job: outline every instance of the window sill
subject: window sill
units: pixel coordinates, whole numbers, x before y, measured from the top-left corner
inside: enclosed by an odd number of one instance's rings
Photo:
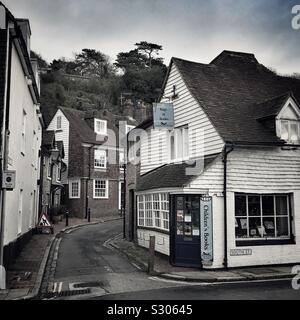
[[[141,226],[137,226],[137,229],[141,229],[146,230],[153,231],[169,235],[170,233],[169,231],[165,229],[161,229],[156,227],[151,227]]]
[[[266,240],[236,240],[236,245],[237,247],[254,246],[260,246],[279,245],[291,245],[296,244],[296,241],[292,239],[268,239]]]
[[[74,199],[80,199],[80,197],[69,197],[69,199],[73,200]]]
[[[107,168],[105,167],[106,168],[102,167],[94,167],[94,170],[97,171],[107,171]]]

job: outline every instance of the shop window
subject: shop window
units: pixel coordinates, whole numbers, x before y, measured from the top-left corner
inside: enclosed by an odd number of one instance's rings
[[[169,230],[169,198],[167,193],[156,193],[152,194],[138,196],[137,202],[138,200],[138,226],[145,227],[153,227],[158,229]]]
[[[289,195],[257,195],[235,194],[235,231],[237,240],[268,240],[287,239],[291,239],[290,220]]]
[[[145,210],[144,205],[144,196],[138,196],[138,225],[140,226],[144,226],[145,224],[145,213],[144,208]]]

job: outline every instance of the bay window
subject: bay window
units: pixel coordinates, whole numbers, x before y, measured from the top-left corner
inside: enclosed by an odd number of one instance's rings
[[[167,193],[155,193],[153,194],[141,195],[137,197],[138,222],[138,226],[143,227],[153,227],[157,229],[169,230],[169,197]]]
[[[270,240],[291,239],[290,220],[290,196],[285,194],[284,195],[278,194],[266,194],[262,195],[252,194],[235,194],[235,228],[236,240],[240,241],[247,240]]]

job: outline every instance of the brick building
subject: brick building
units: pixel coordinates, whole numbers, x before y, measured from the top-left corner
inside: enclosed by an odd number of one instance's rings
[[[54,131],[57,140],[63,141],[65,153],[64,161],[68,167],[62,174],[62,182],[66,188],[66,195],[63,203],[69,208],[70,214],[79,217],[86,217],[90,208],[92,217],[112,216],[120,214],[121,208],[122,187],[124,178],[123,173],[122,163],[124,156],[124,151],[119,145],[120,132],[124,134],[128,131],[136,126],[136,121],[129,117],[121,116],[117,116],[106,110],[85,112],[69,108],[60,107],[50,122],[48,126],[47,130]]]

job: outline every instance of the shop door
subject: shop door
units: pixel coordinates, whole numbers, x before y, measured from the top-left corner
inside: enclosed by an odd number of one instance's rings
[[[174,212],[172,213],[175,233],[173,236],[173,264],[177,266],[196,267],[201,267],[200,242],[200,196],[196,195],[176,195],[173,199],[173,208]]]

